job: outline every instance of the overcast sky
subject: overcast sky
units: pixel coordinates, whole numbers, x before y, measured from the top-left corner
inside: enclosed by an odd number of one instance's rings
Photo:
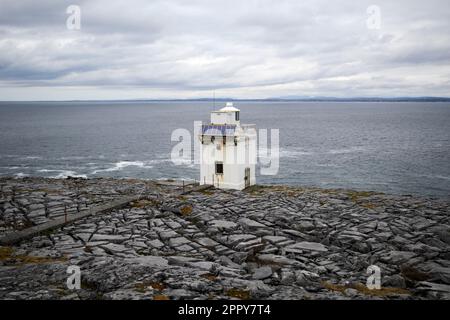
[[[86,1],[0,0],[0,100],[34,100],[178,98],[212,97],[214,89],[217,97],[253,98],[300,96],[354,97],[359,96],[450,96],[450,0],[363,1],[248,0],[230,1],[142,0],[110,1],[90,0]],[[79,30],[67,28],[67,7],[73,3],[81,8],[81,26]],[[367,8],[375,4],[380,10],[380,19],[376,20],[376,12]]]

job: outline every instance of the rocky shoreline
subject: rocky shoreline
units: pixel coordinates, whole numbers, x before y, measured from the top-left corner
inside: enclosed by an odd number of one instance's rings
[[[446,200],[346,190],[332,190],[279,186],[256,186],[243,191],[226,191],[213,188],[197,191],[190,186],[182,187],[179,183],[124,179],[90,179],[0,178],[0,237],[102,204],[127,196],[142,195],[140,199],[106,213],[86,217],[71,224],[45,233],[15,245],[0,247],[0,299],[305,299],[450,299],[450,201]],[[81,289],[71,291],[66,284],[68,266],[79,265],[81,272]],[[367,267],[375,265],[381,269],[381,290],[366,288]]]

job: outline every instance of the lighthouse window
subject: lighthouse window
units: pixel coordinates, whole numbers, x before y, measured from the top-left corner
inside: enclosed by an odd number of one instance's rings
[[[215,165],[215,173],[218,174],[223,174],[223,163],[221,162],[216,162]]]
[[[239,121],[239,111],[235,112],[235,120],[238,121]]]

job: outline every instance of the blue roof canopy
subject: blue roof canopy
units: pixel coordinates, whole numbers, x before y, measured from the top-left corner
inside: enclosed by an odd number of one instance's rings
[[[202,125],[202,135],[213,136],[234,136],[236,128],[236,125],[215,125],[209,124],[211,125]]]

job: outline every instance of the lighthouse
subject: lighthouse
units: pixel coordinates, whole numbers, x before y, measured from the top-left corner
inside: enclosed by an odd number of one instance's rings
[[[255,125],[249,124],[241,124],[240,119],[240,110],[234,107],[232,102],[227,102],[226,106],[217,111],[211,112],[211,119],[209,124],[203,124],[199,135],[200,143],[200,184],[211,184],[218,188],[241,190],[256,183],[255,173],[256,159],[256,129]]]

